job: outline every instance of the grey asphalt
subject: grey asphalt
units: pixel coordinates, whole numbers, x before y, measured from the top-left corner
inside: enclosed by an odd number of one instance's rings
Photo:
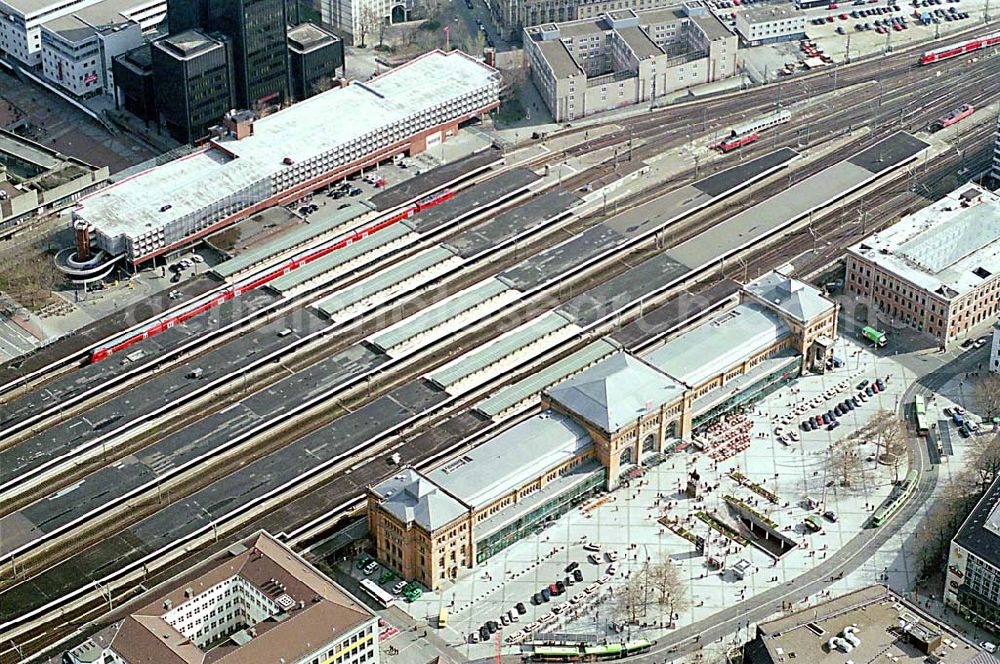
[[[163,438],[135,453],[93,472],[77,483],[0,519],[0,554],[6,554],[44,534],[52,532],[92,512],[104,509],[133,489],[206,457],[217,455],[234,439],[306,400],[349,379],[368,373],[388,360],[386,356],[357,345],[278,382],[272,386]]]
[[[579,202],[579,198],[575,194],[564,192],[547,192],[476,226],[461,232],[443,244],[463,258],[469,259],[480,256],[513,239],[531,233],[553,221]]]
[[[633,351],[656,339],[669,333],[685,322],[697,317],[704,317],[716,311],[718,306],[739,292],[741,286],[736,282],[728,279],[724,279],[705,291],[694,294],[684,292],[656,308],[646,311],[637,319],[609,335],[628,350]]]
[[[578,325],[586,327],[623,309],[647,295],[653,294],[666,288],[689,274],[690,270],[668,256],[660,254],[573,298],[559,308],[559,312],[569,317]]]
[[[0,452],[0,485],[10,482],[23,474],[66,454],[83,444],[116,431],[122,431],[157,409],[182,399],[215,379],[233,375],[262,356],[282,348],[295,340],[325,327],[328,323],[315,313],[308,310],[294,312],[248,333],[237,343],[225,344],[185,364],[158,375],[77,415],[55,425]],[[191,334],[202,332],[213,319],[207,317],[195,324],[192,319]],[[204,372],[199,379],[188,378],[189,373],[196,367]],[[277,334],[286,328],[292,328],[294,333],[282,337]],[[95,365],[98,369],[103,364],[118,366],[114,361]],[[163,334],[173,333],[176,327]],[[104,381],[109,374],[103,374]]]
[[[201,275],[178,284],[172,289],[181,293],[181,299],[170,300],[167,291],[160,292],[143,301],[126,307],[112,315],[100,319],[71,334],[65,336],[28,354],[13,359],[0,366],[0,386],[10,382],[91,347],[103,339],[113,335],[138,321],[145,320],[175,306],[181,301],[185,301],[220,286],[220,282],[207,275]]]
[[[59,403],[107,383],[117,377],[141,367],[158,361],[165,352],[224,323],[246,316],[271,304],[277,300],[276,296],[260,289],[222,304],[210,313],[196,316],[159,334],[137,343],[125,350],[97,363],[87,365],[50,381],[40,388],[13,399],[6,403],[0,400],[0,430],[9,428]],[[138,351],[143,351],[143,357],[126,365],[120,363],[125,357]],[[7,469],[0,468],[0,473]]]
[[[349,457],[366,444],[404,427],[408,421],[447,400],[448,396],[420,379],[404,385],[273,453],[250,463],[179,501],[168,505],[151,516],[46,570],[40,574],[0,594],[0,620],[6,621],[12,617],[37,608],[52,600],[126,566],[203,528],[288,483],[299,480],[322,464]]]
[[[416,200],[430,191],[451,183],[457,180],[469,177],[501,163],[503,158],[500,152],[494,149],[487,149],[464,158],[432,169],[396,185],[371,197],[368,203],[379,211],[384,211]]]
[[[804,215],[829,204],[918,154],[928,145],[904,132],[897,132],[848,159],[840,161],[716,225],[673,248],[667,254],[696,271],[776,233]]]
[[[542,177],[525,168],[517,168],[497,175],[460,191],[452,198],[421,212],[413,217],[404,221],[404,225],[419,233],[429,233],[498,204],[538,181]]]

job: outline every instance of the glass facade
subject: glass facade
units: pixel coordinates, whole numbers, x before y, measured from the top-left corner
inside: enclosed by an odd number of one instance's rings
[[[155,42],[152,49],[152,63],[156,109],[161,122],[176,139],[184,142],[192,142],[207,135],[207,128],[220,122],[223,115],[232,107],[231,86],[231,71],[228,44],[224,41],[202,35],[203,42],[191,50],[182,50],[173,47],[169,39]],[[202,33],[184,33],[188,35],[199,35]]]
[[[795,379],[801,373],[801,357],[795,359],[794,363],[761,377],[751,385],[724,401],[711,408],[693,419],[693,429],[696,434],[705,429],[721,416],[734,408],[754,402],[765,397]]]
[[[481,563],[531,533],[539,530],[550,522],[560,517],[605,486],[606,482],[606,469],[601,469],[566,491],[557,495],[509,523],[500,529],[478,541],[476,545],[476,564]]]
[[[966,618],[997,631],[997,625],[1000,621],[1000,572],[994,567],[972,554],[968,554],[968,561],[966,567],[964,581],[957,591],[958,600],[963,610],[967,612]]]
[[[251,108],[257,103],[274,104],[288,100],[288,67],[286,33],[289,22],[287,14],[288,0],[187,0],[183,2],[168,3],[168,19],[171,32],[195,28],[223,33],[231,40],[235,101],[240,108]]]

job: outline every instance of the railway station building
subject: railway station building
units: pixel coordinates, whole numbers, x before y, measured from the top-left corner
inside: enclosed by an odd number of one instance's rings
[[[837,305],[812,287],[773,271],[744,286],[739,304],[687,330],[641,358],[620,349],[597,359],[541,393],[541,412],[510,427],[457,458],[425,474],[409,468],[367,490],[368,527],[378,558],[393,570],[434,589],[557,518],[597,492],[616,488],[623,477],[643,464],[662,459],[726,411],[752,401],[796,377],[803,370],[823,370],[836,333]]]
[[[535,25],[524,30],[525,51],[534,83],[556,122],[563,122],[595,113],[646,102],[674,91],[735,76],[738,39],[698,0],[692,0],[681,7],[637,12],[630,9],[613,10],[596,17],[566,22]]]
[[[168,587],[118,621],[66,652],[63,659],[71,664],[135,664],[154,662],[161,664],[245,664],[251,662],[284,662],[288,664],[316,664],[336,661],[345,664],[378,663],[380,659],[378,618],[370,609],[266,532],[260,532],[242,543],[238,543],[190,573],[168,582]]]
[[[861,304],[870,306],[889,328],[907,327],[930,336],[939,344],[944,345],[960,340],[986,321],[995,321],[1000,311],[1000,196],[972,183],[962,186],[928,207],[905,217],[891,227],[867,237],[847,250],[845,290]]]
[[[455,135],[462,123],[483,115],[499,105],[500,75],[495,69],[459,51],[433,51],[369,81],[333,89],[258,120],[244,110],[230,114],[202,149],[121,181],[80,201],[72,216],[73,227],[88,234],[94,246],[134,267],[176,250],[265,208],[290,202],[362,169],[400,154],[416,154]]]

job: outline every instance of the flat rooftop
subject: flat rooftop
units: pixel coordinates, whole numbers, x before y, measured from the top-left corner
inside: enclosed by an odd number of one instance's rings
[[[265,532],[230,548],[221,560],[202,568],[197,576],[181,579],[168,591],[102,632],[102,643],[130,662],[146,661],[167,664],[227,664],[239,662],[278,662],[280,657],[293,662],[312,653],[319,647],[346,636],[375,618],[373,613],[345,591]],[[222,614],[231,592],[220,592],[220,586],[236,581],[246,584],[267,598],[254,613],[261,611],[272,615],[235,633],[210,649],[204,650],[196,644],[200,625],[213,617],[215,608]],[[202,619],[190,622],[191,602],[210,591],[215,597],[209,597]],[[240,585],[234,585],[231,591],[240,595]]]
[[[567,417],[547,410],[502,432],[488,441],[429,473],[426,477],[450,494],[475,509],[485,506],[516,488],[524,485],[528,480],[577,456],[592,444],[589,434],[580,426]]]
[[[757,303],[747,301],[684,333],[645,356],[647,362],[675,379],[694,389],[709,378],[722,372],[741,360],[751,356],[790,334],[790,328],[780,316]]]
[[[564,78],[579,75],[585,75],[584,71],[570,53],[564,43],[560,40],[536,42],[540,52],[551,67],[556,78]]]
[[[339,42],[339,38],[335,35],[311,23],[306,22],[291,28],[287,31],[287,37],[293,48],[300,53],[306,53],[331,43]]]
[[[58,33],[66,40],[72,42],[77,42],[87,38],[96,33],[110,32],[135,22],[121,13],[135,7],[135,0],[103,0],[96,3],[74,11],[68,15],[53,19],[42,24],[46,29]]]
[[[171,34],[153,43],[154,46],[168,52],[176,58],[189,59],[199,55],[213,48],[221,46],[221,42],[199,30],[191,29],[179,33]]]
[[[496,84],[499,75],[493,69],[459,51],[433,51],[365,83],[353,82],[348,87],[329,90],[255,122],[253,135],[238,141],[234,139],[211,140],[205,149],[141,173],[82,199],[73,216],[91,222],[103,235],[135,237],[188,216],[202,214],[219,201],[227,198],[244,199],[248,190],[257,188],[261,199],[272,196],[270,181],[289,166],[283,163],[286,157],[298,164],[369,134],[427,111],[447,101]]]
[[[962,525],[954,540],[958,544],[978,557],[995,566],[1000,566],[1000,480],[996,480],[990,487],[980,500]]]
[[[700,16],[693,16],[689,18],[705,33],[709,40],[715,40],[722,39],[733,36],[733,32],[728,29],[714,14],[707,14]],[[640,21],[644,16],[640,14]]]
[[[0,130],[0,155],[7,154],[19,160],[24,161],[43,169],[50,170],[57,168],[64,162],[42,146],[34,143],[10,132]]]
[[[850,253],[919,287],[948,299],[961,297],[1000,272],[1000,196],[974,184],[965,184],[929,206],[902,219],[891,227],[868,237],[847,249]]]
[[[790,5],[768,5],[759,7],[743,8],[740,14],[751,24],[768,22],[799,17],[804,19],[804,15],[797,11]]]
[[[746,646],[749,664],[775,664],[792,661],[807,661],[816,664],[847,664],[851,662],[891,661],[895,664],[923,664],[929,661],[944,661],[953,664],[964,664],[973,660],[987,664],[997,661],[929,615],[924,613],[884,586],[873,585],[785,617],[758,625],[757,638]],[[828,646],[830,639],[841,636],[846,628],[853,628],[857,643],[848,653]],[[929,648],[920,643],[931,643]]]
[[[617,29],[616,31],[626,43],[639,59],[643,59],[664,54],[664,52],[643,30],[638,27],[626,27]]]

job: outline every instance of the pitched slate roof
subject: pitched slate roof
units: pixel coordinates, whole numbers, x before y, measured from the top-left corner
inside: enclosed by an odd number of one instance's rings
[[[620,352],[610,356],[595,365],[548,390],[548,395],[551,400],[606,432],[611,433],[646,413],[680,397],[685,389],[683,385],[642,361],[624,352]]]

